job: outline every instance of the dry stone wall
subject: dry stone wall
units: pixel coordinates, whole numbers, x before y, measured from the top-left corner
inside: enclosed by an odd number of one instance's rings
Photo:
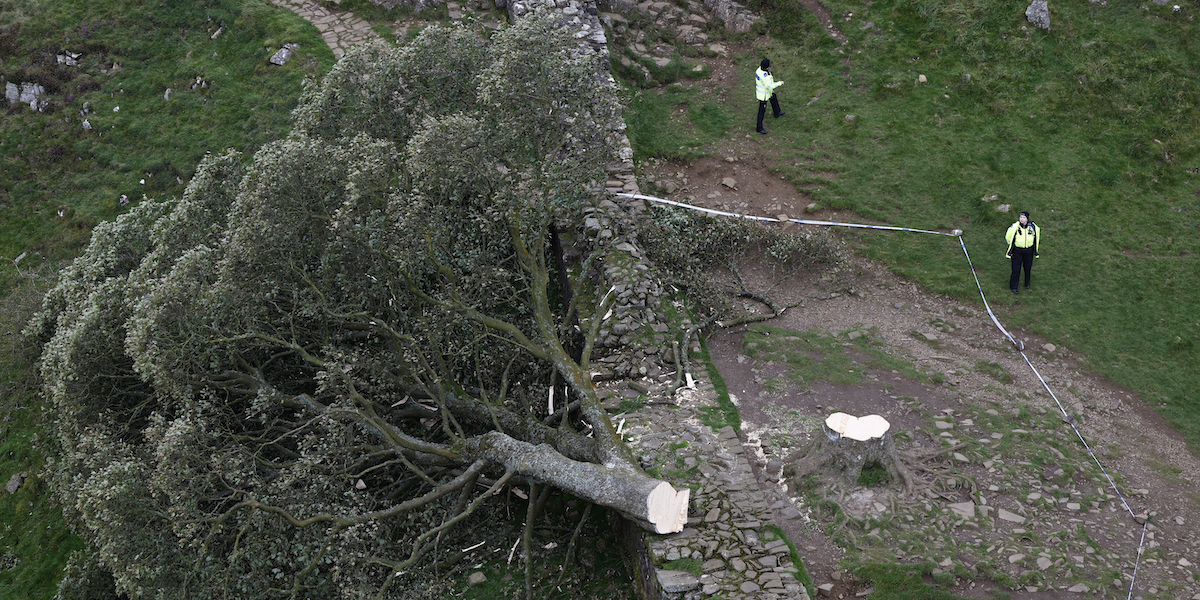
[[[721,24],[724,29],[732,33],[743,33],[749,31],[759,17],[741,4],[730,0],[705,0],[701,3],[694,0],[688,0],[681,4],[657,0],[645,0],[638,2],[631,0],[604,0],[599,3],[599,7],[606,12],[621,14],[629,14],[635,11],[652,14],[661,26],[678,25],[689,25],[693,27],[701,27],[707,25],[710,18]]]
[[[603,364],[609,377],[641,376],[647,373],[647,357],[659,354],[654,343],[663,344],[668,328],[658,311],[663,290],[655,277],[653,268],[639,248],[636,223],[646,206],[642,201],[614,197],[604,198],[585,210],[584,235],[597,244],[593,251],[602,252],[603,277],[616,300],[611,317],[605,320],[597,346],[630,350]],[[605,84],[615,86],[615,81],[607,68],[609,56],[608,41],[596,4],[574,0],[509,0],[507,7],[511,19],[516,20],[531,14],[555,12],[561,25],[572,30],[581,52],[603,54],[604,72],[596,74]],[[623,119],[609,125],[610,141],[617,149],[618,160],[608,168],[607,192],[637,194],[639,190],[632,159],[633,155]]]
[[[638,244],[636,224],[645,209],[644,201],[615,197],[603,199],[587,210],[583,231],[604,253],[603,274],[618,302],[604,324],[598,346],[622,350],[602,358],[599,364],[620,380],[610,383],[605,406],[616,412],[624,391],[648,400],[640,409],[617,417],[631,447],[638,453],[645,468],[661,470],[674,485],[694,488],[687,529],[677,534],[648,537],[649,550],[659,566],[699,564],[701,573],[663,567],[656,572],[664,598],[694,600],[715,597],[731,600],[809,600],[808,592],[798,580],[787,543],[773,534],[774,512],[764,499],[736,431],[727,426],[716,432],[698,418],[704,408],[717,404],[715,389],[707,381],[675,392],[676,366],[660,357],[670,356],[671,328],[661,311],[662,288]],[[515,20],[533,12],[555,10],[562,14],[562,24],[576,29],[575,37],[583,51],[601,52],[608,56],[607,39],[595,5],[577,0],[518,0],[508,3],[509,16]],[[639,193],[624,122],[612,125],[613,142],[620,148],[620,161],[610,166],[606,189],[611,193]],[[645,2],[638,8],[679,17],[683,12],[665,2]],[[615,85],[607,70],[602,76]],[[699,351],[698,345],[681,351]]]
[[[646,401],[640,408],[615,416],[626,442],[635,449],[644,468],[661,473],[675,485],[693,488],[687,528],[676,534],[649,537],[650,552],[657,564],[667,567],[689,563],[700,567],[699,575],[681,568],[661,568],[657,574],[664,598],[695,600],[718,597],[728,600],[810,600],[808,591],[796,576],[798,569],[794,564],[786,541],[775,535],[775,509],[788,515],[787,506],[772,506],[761,491],[737,432],[729,425],[715,431],[699,419],[705,408],[717,405],[717,393],[709,381],[697,381],[695,389],[684,388],[672,397],[669,391],[673,374],[667,373],[631,384],[648,390],[644,393],[627,383],[611,382],[606,391],[612,401],[635,392]],[[791,509],[792,518],[799,518],[799,513]]]
[[[716,597],[732,600],[809,600],[808,592],[798,580],[787,542],[775,536],[774,510],[765,500],[736,431],[729,426],[716,431],[699,420],[703,409],[717,404],[715,389],[706,381],[698,381],[695,388],[674,390],[678,366],[669,361],[672,330],[661,310],[662,288],[638,244],[636,224],[645,209],[643,201],[616,197],[604,198],[587,210],[583,231],[604,253],[603,274],[618,302],[605,322],[598,345],[621,350],[602,358],[598,365],[618,380],[607,383],[606,407],[615,412],[628,394],[647,401],[638,410],[617,416],[624,434],[645,468],[659,471],[675,485],[694,488],[687,529],[677,534],[648,537],[649,550],[659,566],[699,564],[701,573],[663,567],[656,573],[664,598],[694,600]],[[576,0],[517,0],[508,4],[510,17],[516,19],[535,11],[558,10],[565,26],[576,28],[575,37],[584,51],[608,53],[606,36],[596,6]],[[612,125],[613,142],[620,148],[620,161],[610,167],[606,189],[611,193],[639,193],[624,123]],[[664,2],[645,2],[637,8],[677,17],[684,13]],[[610,73],[601,74],[614,86]],[[698,344],[682,352],[699,351]]]
[[[609,196],[586,209],[582,232],[604,256],[602,274],[617,302],[601,331],[600,346],[618,350],[600,359],[596,365],[603,373],[606,408],[615,413],[629,395],[640,400],[638,409],[618,416],[624,436],[646,468],[659,471],[676,485],[694,488],[687,527],[682,533],[646,537],[649,551],[658,565],[700,564],[700,571],[660,568],[656,574],[663,599],[694,600],[715,597],[731,600],[809,600],[808,590],[799,582],[787,543],[773,534],[775,506],[768,506],[748,462],[737,432],[728,426],[715,431],[700,420],[701,412],[717,403],[715,389],[704,380],[675,392],[677,376],[669,342],[675,337],[661,307],[662,288],[638,244],[636,224],[646,207],[642,201]],[[513,20],[541,11],[557,11],[563,26],[572,28],[581,52],[598,53],[609,59],[609,41],[603,25],[623,27],[619,15],[602,15],[596,4],[574,0],[494,0]],[[365,23],[345,11],[334,16],[311,0],[272,0],[316,23],[338,57],[351,47],[374,39]],[[647,2],[609,9],[647,11],[668,26],[676,26],[696,44],[707,41],[700,29],[708,23],[695,0],[687,2],[687,10],[664,2]],[[639,192],[624,121],[609,124],[610,141],[618,150],[618,160],[609,167],[605,188],[610,194]],[[734,3],[718,4],[710,0],[704,6],[734,6],[724,13],[709,8],[731,31],[754,19],[738,20],[741,9]],[[463,18],[463,5],[448,3],[451,19]],[[607,68],[596,76],[611,85],[616,85]],[[699,352],[696,342],[682,352]],[[682,329],[691,323],[675,323]]]
[[[362,46],[380,39],[368,22],[348,11],[332,11],[316,0],[269,0],[272,4],[290,10],[316,26],[322,37],[339,60],[348,50]]]

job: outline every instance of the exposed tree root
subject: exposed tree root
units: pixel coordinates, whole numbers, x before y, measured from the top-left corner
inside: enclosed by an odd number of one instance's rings
[[[856,485],[864,467],[874,464],[882,466],[887,472],[893,484],[898,484],[906,495],[911,495],[917,487],[917,480],[896,450],[893,436],[888,431],[880,437],[864,441],[854,440],[832,431],[822,424],[822,435],[816,436],[813,442],[790,456],[784,469],[784,474],[796,481],[803,481],[807,476],[830,477]]]

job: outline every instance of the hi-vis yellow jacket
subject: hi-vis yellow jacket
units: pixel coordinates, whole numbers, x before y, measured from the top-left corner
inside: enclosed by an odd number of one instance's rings
[[[1030,220],[1027,226],[1022,227],[1019,221],[1013,224],[1008,230],[1006,234],[1006,240],[1010,245],[1010,247],[1021,248],[1026,248],[1033,247],[1036,255],[1039,251],[1040,241],[1040,228]]]
[[[771,95],[776,87],[780,86],[784,82],[775,82],[769,71],[765,71],[761,68],[756,69],[756,96],[759,101],[764,101],[769,100]]]

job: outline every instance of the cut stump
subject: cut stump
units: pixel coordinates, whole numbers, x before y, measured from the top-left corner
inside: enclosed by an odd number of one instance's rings
[[[812,443],[789,457],[784,472],[796,485],[809,476],[838,478],[852,485],[856,485],[864,467],[877,464],[886,470],[893,484],[902,487],[905,493],[911,493],[914,487],[913,476],[898,455],[888,421],[879,415],[869,415],[861,418],[840,412],[829,415],[822,426],[822,435],[816,436]]]

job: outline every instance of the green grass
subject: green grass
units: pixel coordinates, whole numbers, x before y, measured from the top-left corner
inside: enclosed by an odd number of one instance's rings
[[[1195,452],[1200,446],[1200,370],[1194,368],[1200,336],[1200,235],[1200,52],[1194,42],[1200,35],[1192,7],[1175,16],[1169,6],[1085,2],[1057,8],[1049,32],[1029,25],[1019,7],[999,1],[934,0],[920,3],[885,0],[868,5],[842,0],[826,3],[848,43],[839,47],[800,4],[761,1],[750,3],[766,13],[751,52],[738,57],[741,89],[748,89],[757,61],[769,55],[777,78],[788,82],[779,92],[787,117],[776,121],[769,137],[759,140],[773,174],[788,178],[822,206],[848,211],[865,221],[931,229],[960,229],[985,292],[1006,328],[1024,328],[1084,356],[1083,366],[1137,392],[1182,432]],[[975,281],[956,240],[927,235],[866,231],[843,233],[864,254],[934,292],[979,304]],[[1015,297],[1007,292],[1009,268],[1002,234],[1019,210],[1029,210],[1043,232],[1042,251],[1034,269],[1033,291]],[[647,109],[631,104],[631,136],[638,157],[669,154],[688,137],[659,119],[648,130],[656,139],[645,141],[637,116]],[[752,123],[755,107],[736,96],[723,107],[734,123]],[[997,204],[1013,205],[1008,215],[996,212]]]
[[[333,55],[312,26],[289,11],[254,0],[146,4],[132,0],[62,1],[16,0],[5,4],[0,23],[13,23],[0,34],[0,73],[9,83],[38,82],[44,86],[49,104],[41,114],[20,106],[0,122],[0,256],[10,259],[28,251],[24,264],[72,256],[88,238],[92,226],[126,211],[122,195],[132,204],[147,196],[161,200],[179,196],[204,153],[232,147],[250,153],[267,141],[285,136],[304,76],[318,76],[332,65]],[[268,59],[284,43],[300,43],[296,56],[284,67],[269,64]],[[78,68],[57,64],[56,54],[64,49],[82,54]],[[82,127],[85,117],[93,130]]]
[[[727,426],[731,427],[736,431],[740,431],[740,416],[736,407],[731,400],[725,383],[718,370],[712,362],[705,338],[700,337],[701,349],[699,361],[705,365],[709,376],[717,395],[717,405],[703,407],[700,417],[702,422],[714,430],[718,430]]]
[[[926,377],[907,362],[896,359],[880,348],[877,339],[873,341],[869,335],[860,336],[845,345],[847,336],[832,336],[815,331],[798,332],[763,324],[748,325],[743,341],[743,353],[753,358],[784,363],[789,367],[785,375],[780,375],[767,381],[764,386],[782,387],[783,380],[800,392],[807,391],[812,382],[821,381],[845,385],[857,385],[865,382],[864,375],[868,369],[889,371],[894,370],[915,381],[928,381]],[[868,355],[866,360],[850,355],[850,350]]]
[[[1055,11],[1055,31],[1021,30],[1023,17],[997,3],[940,2],[922,6],[887,1],[855,12],[855,22],[879,22],[880,31],[844,26],[854,57],[849,77],[825,71],[811,96],[823,96],[797,125],[810,131],[822,153],[836,160],[837,179],[815,194],[824,201],[879,221],[962,229],[987,293],[1010,308],[1003,317],[1008,327],[1024,327],[1087,355],[1089,365],[1158,405],[1194,446],[1200,442],[1200,376],[1187,342],[1200,335],[1200,308],[1185,299],[1197,297],[1197,177],[1188,171],[1200,167],[1200,89],[1195,76],[1199,57],[1190,43],[1200,32],[1190,20],[1169,18],[1169,6],[1146,12],[1130,7],[1082,5]],[[867,253],[935,291],[973,299],[974,283],[956,244],[910,236],[858,236]],[[1043,253],[1035,269],[1033,293],[1016,298],[1004,295],[1009,267],[1003,256],[1002,230],[1014,218],[994,212],[996,203],[1011,203],[1014,210],[1030,210],[1044,232]],[[848,131],[839,117],[855,113],[857,126]],[[884,79],[903,83],[893,90],[878,84]],[[997,193],[1000,200],[984,205],[980,197]],[[801,169],[783,169],[786,176],[805,177]],[[926,74],[929,84],[915,85],[917,74]],[[850,6],[833,4],[834,14]]]
[[[680,558],[664,563],[661,568],[669,570],[676,570],[690,573],[697,576],[702,575],[702,564],[694,559],[688,558]]]
[[[975,363],[975,371],[986,374],[1002,383],[1007,384],[1012,382],[1012,375],[1001,365],[992,361],[980,359]]]
[[[56,270],[88,241],[93,225],[121,214],[145,195],[164,200],[179,197],[204,153],[231,147],[250,153],[267,141],[284,137],[305,76],[318,76],[333,64],[333,55],[312,26],[290,12],[256,0],[220,0],[204,3],[142,3],[129,0],[17,0],[0,5],[0,74],[10,83],[39,82],[49,103],[41,114],[23,106],[13,107],[0,124],[0,330],[0,486],[16,471],[34,474],[16,494],[0,496],[0,598],[52,598],[69,554],[84,544],[70,533],[41,473],[46,461],[43,408],[31,363],[34,358],[18,334]],[[282,68],[266,61],[284,43],[300,43],[298,54]],[[80,67],[60,66],[54,56],[64,49],[81,54]],[[189,89],[199,76],[207,85]],[[84,117],[94,129],[82,128]],[[91,112],[81,115],[85,102]]]
[[[13,283],[0,298],[0,486],[6,485],[13,474],[24,472],[31,474],[14,494],[0,493],[0,598],[52,598],[68,555],[84,545],[66,528],[59,505],[53,500],[41,473],[46,463],[43,434],[45,419],[32,363],[35,355],[18,331],[35,309],[48,284],[43,273],[26,273],[19,277],[12,276]]]
[[[4,474],[4,483],[13,474],[24,471],[32,474],[15,494],[3,494],[0,503],[0,555],[11,555],[19,561],[13,568],[0,569],[0,598],[51,598],[63,573],[62,568],[71,552],[83,547],[83,543],[71,533],[65,525],[59,505],[52,500],[45,480],[37,475],[45,464],[45,454],[34,441],[36,433],[40,428],[40,406],[33,391],[26,391],[6,397],[0,412],[7,419],[0,434],[0,473]],[[11,379],[23,377],[10,371],[3,375]]]
[[[886,483],[890,481],[890,477],[885,467],[876,462],[865,465],[861,471],[856,484],[866,487],[871,487]]]
[[[628,413],[633,412],[645,406],[644,402],[640,401],[644,398],[640,396],[638,400],[621,399],[618,408],[618,413]]]
[[[810,597],[816,597],[816,592],[813,580],[811,576],[808,572],[794,544],[785,534],[781,528],[776,525],[764,525],[764,538],[767,542],[773,539],[781,539],[786,543],[789,549],[789,555],[796,570],[795,573],[797,581],[804,586]]]
[[[859,579],[870,584],[876,590],[870,597],[879,600],[960,600],[961,598],[932,585],[924,583],[923,577],[931,574],[936,565],[932,563],[916,565],[905,565],[876,563],[866,565],[855,570]],[[996,599],[1010,597],[1001,592],[993,592],[990,597]]]
[[[640,90],[626,85],[624,101],[626,105],[625,117],[636,160],[654,157],[670,159],[693,159],[707,154],[706,146],[726,135],[731,126],[730,110],[696,90],[673,84],[664,88]]]

